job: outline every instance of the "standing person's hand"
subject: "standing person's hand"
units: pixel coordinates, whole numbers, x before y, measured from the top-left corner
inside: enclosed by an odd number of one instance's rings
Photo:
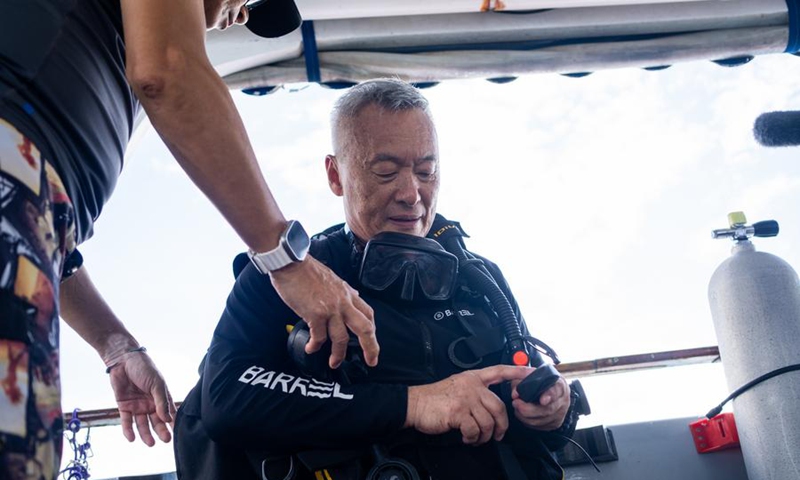
[[[106,303],[92,281],[86,267],[82,267],[62,283],[59,294],[62,319],[97,351],[106,366],[118,406],[124,435],[130,441],[135,441],[133,426],[134,420],[140,437],[149,447],[155,444],[150,426],[162,441],[169,442],[172,437],[166,424],[172,422],[176,409],[164,380],[151,359]]]
[[[349,338],[348,329],[356,335],[363,350],[366,363],[371,366],[377,365],[379,352],[379,348],[375,334],[375,327],[372,308],[361,299],[357,291],[321,263],[309,255],[304,261],[270,273],[272,284],[285,303],[297,313],[309,325],[310,340],[306,346],[306,353],[317,352],[330,337],[332,345],[329,363],[332,368],[337,368],[344,359]]]
[[[117,402],[124,435],[129,442],[134,442],[133,422],[135,422],[140,439],[148,446],[153,446],[155,442],[150,427],[165,444],[172,439],[167,424],[173,422],[176,408],[165,382],[162,376],[148,355],[142,351],[134,351],[123,354],[116,359],[112,359],[108,362],[111,385]]]

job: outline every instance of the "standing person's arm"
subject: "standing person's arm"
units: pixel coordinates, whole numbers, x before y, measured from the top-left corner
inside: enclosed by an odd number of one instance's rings
[[[248,246],[255,252],[266,252],[276,247],[287,223],[262,176],[243,124],[225,84],[214,70],[205,52],[205,30],[216,26],[207,23],[203,0],[122,0],[128,79],[152,123],[176,159],[192,180],[215,205]],[[337,366],[344,358],[348,328],[358,336],[369,365],[377,364],[378,349],[371,309],[354,290],[313,258],[308,257],[305,261],[274,272],[271,279],[284,301],[311,326],[312,340],[307,349],[315,352],[329,336],[334,344],[331,359],[332,366]]]
[[[171,436],[165,424],[173,421],[175,406],[163,378],[149,357],[106,303],[93,284],[84,266],[61,283],[59,297],[61,318],[96,350],[109,369],[110,379],[118,405],[124,435],[130,441],[134,441],[133,424],[135,420],[139,435],[143,442],[150,446],[155,443],[150,429],[150,425],[162,441],[169,443]]]

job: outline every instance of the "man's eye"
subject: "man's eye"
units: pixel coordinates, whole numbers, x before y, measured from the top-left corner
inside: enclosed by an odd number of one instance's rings
[[[374,172],[376,176],[377,176],[382,179],[390,179],[396,176],[396,172]]]

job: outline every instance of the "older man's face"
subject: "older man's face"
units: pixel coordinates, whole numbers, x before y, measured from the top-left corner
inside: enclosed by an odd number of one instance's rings
[[[439,183],[438,145],[435,129],[430,118],[424,111],[417,109],[395,112],[389,112],[371,104],[362,110],[350,129],[344,152],[337,152],[339,157],[327,156],[326,163],[330,187],[335,194],[344,197],[346,221],[356,236],[365,241],[380,232],[389,231],[425,236],[431,227],[435,214]]]

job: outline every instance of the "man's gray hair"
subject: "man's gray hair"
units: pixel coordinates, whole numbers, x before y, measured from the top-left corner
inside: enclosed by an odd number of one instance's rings
[[[341,155],[345,145],[341,142],[347,142],[346,138],[342,138],[351,123],[366,106],[375,105],[388,112],[396,112],[414,109],[420,109],[430,116],[429,103],[419,90],[410,84],[399,79],[387,78],[366,81],[355,85],[336,101],[331,117],[332,137],[335,153]]]

